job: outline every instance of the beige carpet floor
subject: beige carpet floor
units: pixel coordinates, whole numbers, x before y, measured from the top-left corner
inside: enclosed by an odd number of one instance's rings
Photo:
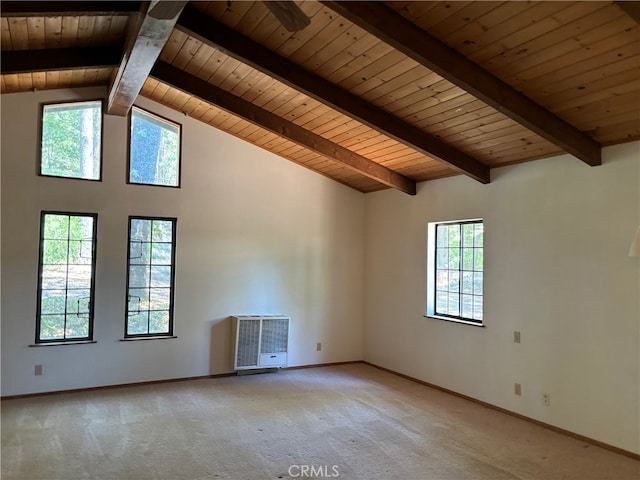
[[[352,364],[255,375],[195,380],[8,400],[2,401],[2,480],[71,480],[80,479],[155,480],[207,479],[268,480],[299,478],[334,478],[354,480],[486,480],[519,479],[639,480],[640,462],[362,364]]]

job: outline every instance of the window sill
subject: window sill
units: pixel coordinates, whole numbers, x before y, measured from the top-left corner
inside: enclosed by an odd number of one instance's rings
[[[94,340],[81,340],[79,341],[70,341],[50,342],[38,343],[34,344],[30,344],[29,347],[43,347],[56,346],[73,345],[90,344],[94,344],[98,342]]]
[[[125,342],[134,341],[155,340],[175,339],[179,337],[172,335],[164,335],[162,336],[157,336],[139,337],[123,338],[118,341]]]
[[[441,316],[433,315],[423,315],[424,319],[425,318],[448,321],[449,322],[468,325],[478,327],[485,328],[484,324],[453,318]]]

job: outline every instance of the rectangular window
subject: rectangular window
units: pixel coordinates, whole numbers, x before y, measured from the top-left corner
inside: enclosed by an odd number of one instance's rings
[[[429,223],[427,315],[447,319],[483,325],[483,239],[484,229],[482,219],[455,222]]]
[[[175,249],[176,219],[163,218],[129,217],[129,236],[127,290],[128,299],[126,316],[125,337],[141,337],[173,335],[173,304]]]
[[[101,142],[102,120],[102,101],[88,101],[61,104],[43,105],[41,136],[40,175],[83,179],[90,180],[101,180]]]
[[[39,279],[37,314],[36,343],[58,342],[84,340],[91,340],[93,333],[93,318],[97,214],[42,212],[41,217],[40,251],[39,258]]]
[[[140,184],[179,187],[180,181],[180,160],[181,126],[133,106],[130,116],[130,133],[128,182],[134,184]]]

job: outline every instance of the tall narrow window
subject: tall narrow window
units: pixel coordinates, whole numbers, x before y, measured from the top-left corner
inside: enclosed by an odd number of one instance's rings
[[[173,304],[175,249],[176,219],[163,218],[129,217],[129,242],[127,288],[128,296],[126,318],[125,337],[141,337],[173,335]]]
[[[482,219],[466,221],[429,224],[428,292],[427,315],[483,325],[483,270],[484,228]]]
[[[102,118],[102,101],[88,101],[71,103],[44,105],[42,115],[40,169],[40,175],[83,179],[92,180],[99,180],[101,176],[101,140]]]
[[[181,126],[133,106],[131,110],[130,123],[129,175],[128,183],[178,187],[180,178],[180,140]]]
[[[36,343],[58,342],[84,340],[91,340],[93,332],[93,317],[95,270],[96,231],[97,215],[72,213],[42,212],[41,217],[41,226],[39,268],[39,279],[37,315]]]

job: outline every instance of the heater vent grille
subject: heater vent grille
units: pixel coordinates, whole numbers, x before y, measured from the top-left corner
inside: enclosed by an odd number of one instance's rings
[[[268,353],[286,353],[288,344],[288,326],[289,322],[287,318],[263,318],[262,324],[261,352]]]
[[[237,366],[241,367],[257,365],[258,359],[258,349],[260,334],[260,319],[246,319],[239,322],[238,327],[237,355],[236,358]]]
[[[234,356],[233,361],[235,370],[239,370],[282,367],[287,366],[288,343],[290,318],[285,316],[232,316],[233,328]]]

